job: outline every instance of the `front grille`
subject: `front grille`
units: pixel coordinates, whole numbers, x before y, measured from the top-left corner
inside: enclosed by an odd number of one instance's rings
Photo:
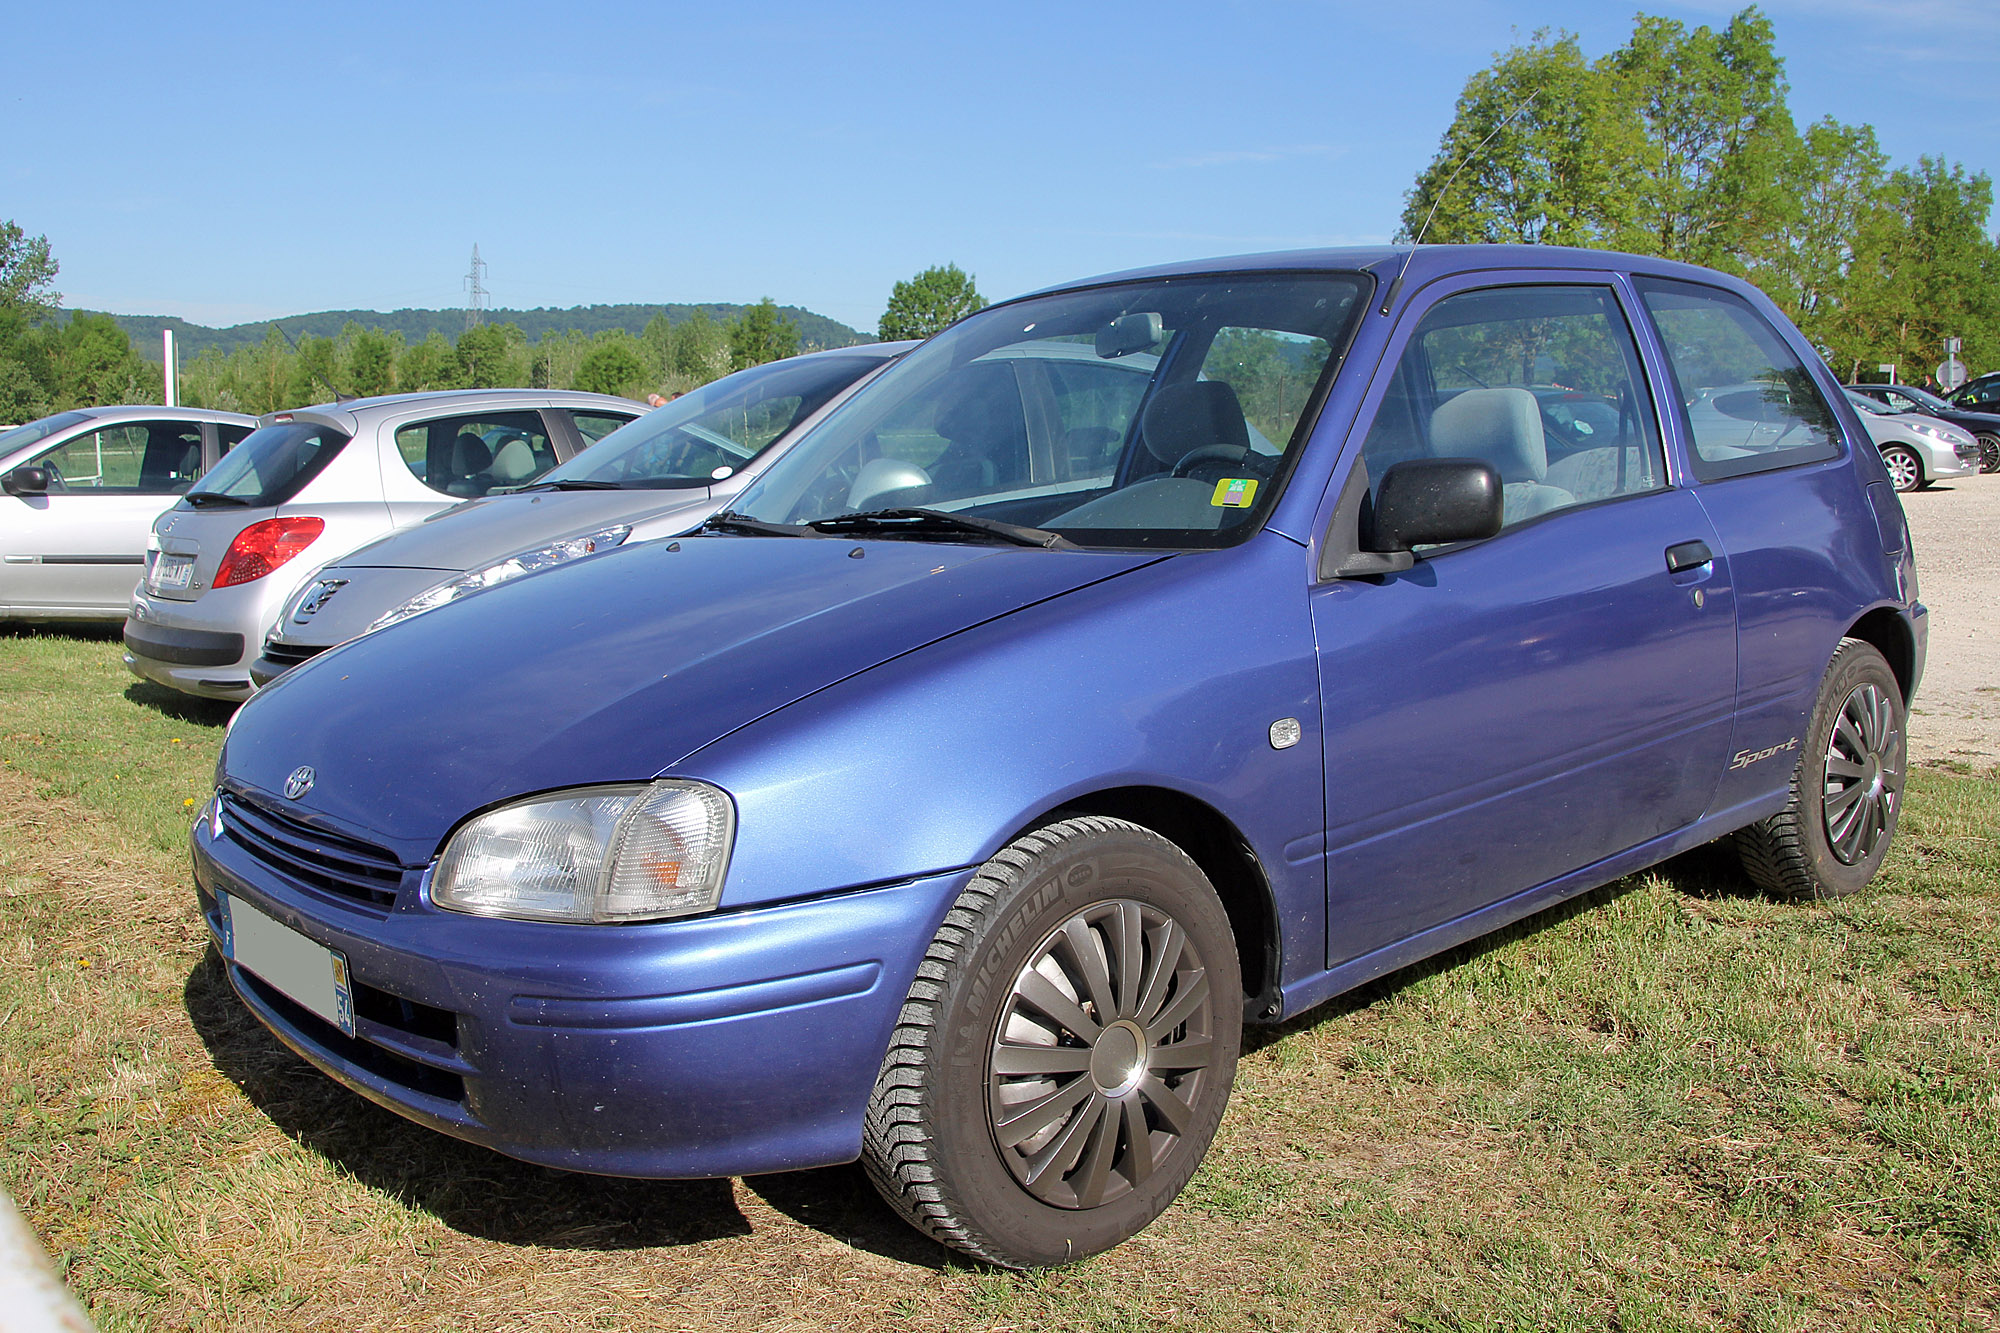
[[[272,638],[266,641],[263,647],[263,657],[270,661],[288,668],[304,662],[325,651],[325,646],[291,643]]]
[[[393,906],[403,871],[393,854],[375,846],[321,831],[234,794],[222,795],[222,819],[225,835],[257,860],[300,883],[339,898],[386,911]]]

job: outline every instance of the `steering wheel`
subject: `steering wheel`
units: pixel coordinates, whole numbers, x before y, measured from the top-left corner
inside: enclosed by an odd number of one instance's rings
[[[1247,474],[1259,480],[1269,480],[1277,470],[1278,459],[1257,453],[1244,446],[1228,444],[1214,444],[1196,448],[1181,457],[1173,466],[1171,476],[1188,477],[1206,465],[1215,465],[1215,480],[1226,476]]]
[[[66,493],[70,489],[68,483],[55,463],[46,461],[39,464],[45,471],[47,478],[45,493]]]

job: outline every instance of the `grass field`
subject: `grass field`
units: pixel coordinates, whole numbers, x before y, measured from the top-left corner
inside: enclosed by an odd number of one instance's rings
[[[138,684],[119,667],[115,637],[0,631],[0,1179],[56,1256],[69,1284],[105,1329],[577,1329],[669,1328],[1653,1330],[2000,1329],[2000,777],[1926,769],[1915,774],[1898,846],[1877,885],[1841,905],[1784,906],[1749,895],[1726,855],[1690,856],[1251,1038],[1222,1137],[1183,1199],[1134,1243],[1073,1268],[1023,1277],[966,1266],[895,1221],[853,1167],[726,1182],[612,1182],[529,1167],[425,1132],[344,1092],[286,1053],[230,997],[191,904],[183,830],[207,790],[227,711]]]

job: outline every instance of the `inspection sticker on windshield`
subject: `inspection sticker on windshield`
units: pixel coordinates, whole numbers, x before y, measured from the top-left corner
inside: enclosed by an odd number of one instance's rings
[[[1218,481],[1210,502],[1213,507],[1247,508],[1252,506],[1258,485],[1256,479],[1226,478]]]

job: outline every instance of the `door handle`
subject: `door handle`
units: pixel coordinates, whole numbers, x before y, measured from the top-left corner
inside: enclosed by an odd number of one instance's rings
[[[1713,554],[1705,542],[1695,540],[1680,543],[1667,548],[1665,553],[1666,565],[1670,573],[1676,574],[1712,562]]]

